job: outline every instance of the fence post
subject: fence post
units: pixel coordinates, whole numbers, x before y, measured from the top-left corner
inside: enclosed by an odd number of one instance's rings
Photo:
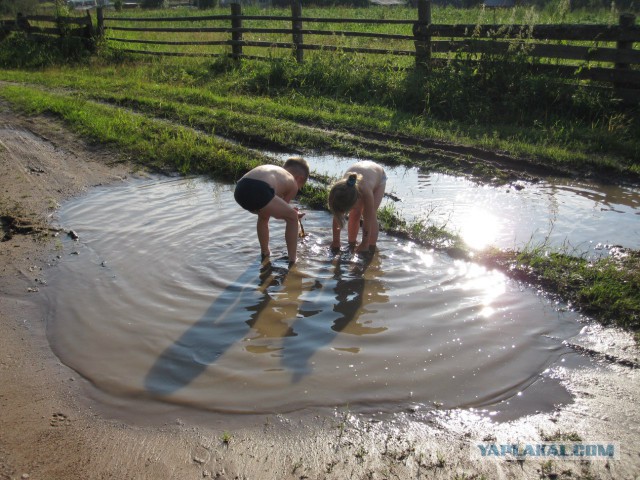
[[[619,16],[620,38],[617,43],[617,49],[620,51],[633,50],[633,41],[627,40],[628,36],[626,34],[635,24],[636,19],[635,15],[628,13],[624,13]],[[629,85],[622,81],[615,78],[629,68],[629,64],[620,62],[615,64],[614,75],[614,89],[619,90],[629,87]],[[620,92],[620,96],[624,99],[625,95]]]
[[[104,11],[103,7],[98,7],[96,12],[97,20],[97,24],[96,28],[97,30],[96,35],[97,33],[98,38],[102,39],[104,36],[105,29],[104,24]]]
[[[302,6],[300,0],[291,0],[292,24],[292,32],[295,55],[298,63],[303,63],[303,34],[301,33],[302,27],[302,22],[300,19],[302,16]]]
[[[86,13],[87,20],[87,24],[85,30],[85,38],[92,41],[95,40],[95,31],[94,31],[92,19],[89,10],[87,10]]]
[[[242,46],[240,42],[242,42],[243,38],[242,32],[238,30],[242,28],[242,11],[240,3],[231,3],[231,12],[232,18],[231,23],[232,29],[232,58],[239,60],[242,56]]]
[[[16,17],[16,26],[18,30],[23,30],[28,33],[29,33],[31,28],[27,18],[21,13],[19,12]]]
[[[431,37],[429,34],[429,27],[431,23],[431,0],[418,0],[418,21],[413,26],[413,34],[415,38],[414,42],[416,51],[416,66],[429,67],[431,59]]]

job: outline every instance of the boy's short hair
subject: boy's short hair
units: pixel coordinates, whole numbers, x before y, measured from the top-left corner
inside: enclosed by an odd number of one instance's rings
[[[286,170],[295,172],[296,174],[304,176],[305,180],[308,179],[310,173],[310,169],[307,161],[303,158],[299,156],[289,157],[284,164],[283,168],[287,169]]]

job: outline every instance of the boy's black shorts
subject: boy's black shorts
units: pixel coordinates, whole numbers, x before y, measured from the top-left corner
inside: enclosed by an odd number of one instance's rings
[[[234,193],[234,197],[237,203],[243,208],[253,213],[257,213],[261,209],[265,207],[275,196],[275,191],[269,184],[264,181],[250,178],[242,178],[236,185]]]

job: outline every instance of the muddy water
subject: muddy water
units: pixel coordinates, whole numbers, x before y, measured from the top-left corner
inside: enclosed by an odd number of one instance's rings
[[[573,254],[600,254],[606,252],[611,244],[629,248],[640,249],[640,189],[555,178],[545,179],[536,183],[520,182],[516,185],[496,187],[477,184],[461,177],[434,173],[424,173],[413,167],[386,167],[388,178],[387,191],[395,194],[401,201],[386,200],[395,206],[404,218],[411,220],[427,219],[428,222],[446,226],[447,230],[459,233],[472,248],[483,248],[489,245],[521,249],[524,245],[538,246],[544,243],[557,248],[565,248]],[[317,172],[330,175],[341,175],[356,159],[324,155],[306,158]]]
[[[299,263],[290,271],[278,256],[284,254],[283,226],[272,220],[273,263],[259,263],[254,217],[242,211],[233,201],[232,187],[200,179],[154,179],[96,190],[61,207],[58,222],[80,234],[78,242],[64,237],[59,267],[45,292],[49,303],[48,334],[53,348],[62,360],[114,398],[144,398],[220,412],[283,412],[309,407],[347,405],[353,409],[395,410],[411,407],[474,407],[511,416],[551,409],[557,404],[570,401],[570,395],[552,379],[551,371],[573,355],[561,344],[580,330],[579,318],[498,273],[382,235],[379,244],[380,252],[367,261],[345,252],[334,257],[329,250],[331,218],[324,212],[310,211],[303,223],[308,234],[300,246]]]

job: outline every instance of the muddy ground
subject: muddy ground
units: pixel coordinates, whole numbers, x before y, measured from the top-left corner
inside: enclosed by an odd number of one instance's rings
[[[390,479],[431,478],[454,479],[535,478],[640,479],[640,427],[638,351],[629,334],[589,326],[573,342],[578,360],[574,366],[554,368],[553,376],[570,392],[573,400],[549,412],[533,414],[500,424],[473,412],[416,409],[387,415],[356,413],[342,407],[275,415],[246,416],[223,415],[142,404],[124,409],[103,403],[103,395],[53,354],[46,339],[45,304],[39,299],[52,269],[64,259],[60,239],[50,218],[60,203],[95,186],[141,174],[109,150],[89,145],[48,118],[22,118],[0,105],[0,209],[3,240],[0,247],[0,479],[174,479],[224,478],[229,479]],[[582,461],[553,458],[530,457],[522,461],[477,458],[477,444],[531,443],[567,440],[616,444],[617,459]]]

